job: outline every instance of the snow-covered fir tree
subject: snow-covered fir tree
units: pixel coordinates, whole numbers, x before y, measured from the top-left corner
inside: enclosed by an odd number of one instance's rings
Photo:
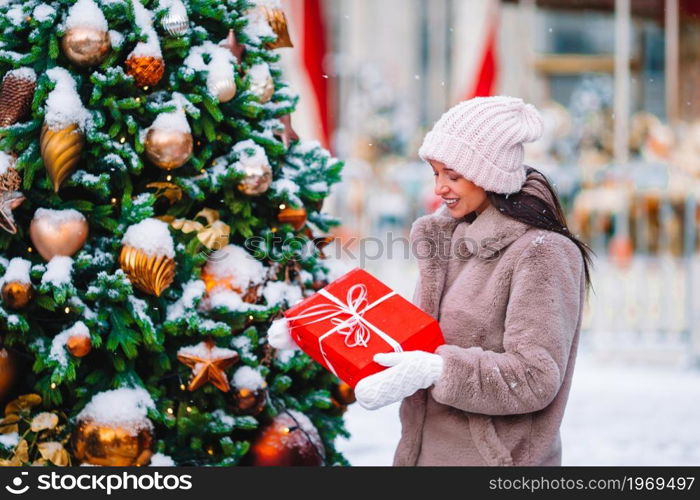
[[[343,166],[316,142],[297,139],[288,117],[299,100],[282,77],[276,52],[284,35],[268,17],[281,15],[278,0],[0,0],[0,285],[3,291],[0,306],[0,402],[7,405],[0,427],[0,456],[5,464],[220,465],[286,463],[346,464],[333,445],[336,438],[347,434],[342,417],[346,402],[338,395],[339,381],[301,352],[276,352],[266,342],[267,327],[282,311],[333,279],[335,264],[323,255],[319,241],[338,221],[320,211]],[[270,456],[270,440],[280,439],[286,456]],[[107,436],[122,436],[122,448]]]

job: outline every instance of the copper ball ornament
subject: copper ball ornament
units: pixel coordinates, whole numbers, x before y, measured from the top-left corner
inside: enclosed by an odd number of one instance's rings
[[[141,87],[154,86],[161,80],[165,72],[165,61],[160,57],[132,55],[125,61],[126,73],[134,78],[137,85]]]
[[[353,388],[348,384],[344,382],[341,382],[332,388],[332,395],[335,400],[339,403],[343,405],[348,405],[354,403],[356,400],[355,394]]]
[[[233,410],[236,414],[254,416],[259,414],[264,410],[266,403],[266,394],[265,389],[252,390],[247,388],[238,388],[233,390],[232,391],[232,396]]]
[[[305,225],[307,218],[307,213],[305,208],[284,207],[278,214],[277,218],[280,223],[287,223],[292,225],[295,230],[299,230]]]
[[[29,303],[33,296],[33,286],[29,283],[18,281],[9,281],[3,284],[1,292],[3,304],[8,308],[14,310],[21,309]]]
[[[91,340],[89,336],[81,335],[72,335],[67,339],[66,343],[66,347],[70,354],[76,357],[83,357],[90,353],[91,349]]]
[[[88,222],[81,213],[80,216],[62,217],[56,218],[54,214],[61,211],[38,209],[35,214],[30,224],[30,238],[35,248],[46,261],[50,261],[55,256],[72,256],[83,246],[87,238],[89,230]]]
[[[82,67],[88,67],[100,64],[107,56],[111,48],[109,33],[98,29],[87,27],[74,27],[67,30],[61,41],[62,51],[70,61],[75,64]]]
[[[253,466],[322,466],[325,459],[325,452],[322,441],[318,432],[310,423],[305,415],[289,409],[288,413],[282,413],[275,417],[272,422],[263,428],[257,441],[252,444],[248,458]],[[289,413],[294,413],[294,419]]]
[[[145,151],[148,158],[152,163],[162,169],[172,169],[180,167],[186,163],[191,157],[193,152],[193,138],[191,133],[181,131],[156,128],[152,127],[147,133],[145,143]]]
[[[116,426],[97,423],[89,419],[80,420],[72,436],[72,444],[74,454],[78,460],[94,465],[107,466],[140,466],[148,464],[153,453],[151,449],[153,442],[152,430],[144,426],[136,433],[122,426]]]
[[[16,378],[16,367],[14,359],[9,352],[4,348],[0,348],[0,402],[2,402],[3,398],[9,393],[13,386]]]

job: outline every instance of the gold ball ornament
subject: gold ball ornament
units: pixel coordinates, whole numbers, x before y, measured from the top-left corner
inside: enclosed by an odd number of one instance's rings
[[[295,230],[300,230],[304,226],[306,222],[307,214],[305,208],[283,207],[277,217],[278,221],[281,223],[287,223],[292,225]]]
[[[270,424],[263,428],[258,439],[251,447],[248,458],[253,466],[318,466],[323,465],[325,458],[325,451],[320,436],[315,428],[304,414],[289,409],[286,413],[278,414]]]
[[[165,69],[165,65],[164,61],[161,57],[147,56],[138,56],[133,54],[124,62],[127,69],[126,73],[134,78],[137,85],[141,87],[150,86],[155,86],[163,77]]]
[[[110,37],[108,32],[93,28],[87,27],[74,27],[67,30],[61,41],[62,50],[66,57],[73,63],[82,67],[88,67],[100,64],[107,56],[111,49]]]
[[[140,466],[148,464],[153,453],[151,449],[153,442],[153,437],[151,429],[144,426],[135,433],[126,427],[100,424],[88,419],[79,421],[72,437],[73,452],[78,460],[94,465],[107,466]]]
[[[52,130],[45,123],[41,131],[40,143],[40,148],[41,154],[48,176],[52,183],[54,192],[58,192],[63,181],[71,175],[80,158],[80,156],[85,144],[84,135],[79,129],[77,124],[73,124],[60,130]]]
[[[275,85],[271,74],[269,68],[266,64],[262,63],[252,66],[248,72],[249,80],[249,89],[258,99],[260,103],[266,103],[270,101],[275,91]]]
[[[83,246],[87,238],[89,230],[88,222],[83,215],[74,210],[58,210],[38,209],[35,214],[30,224],[30,237],[33,244],[39,253],[46,261],[50,261],[54,256],[72,256]]]
[[[91,340],[89,336],[81,335],[72,335],[67,339],[66,343],[66,347],[70,354],[76,357],[83,357],[90,353],[91,349]]]
[[[207,78],[207,87],[210,93],[216,97],[222,103],[232,100],[235,96],[237,91],[237,87],[234,79],[232,76],[228,77],[222,77],[210,72]]]
[[[184,131],[163,129],[151,127],[146,135],[145,146],[145,151],[148,158],[153,164],[163,169],[172,169],[177,168],[183,165],[191,158],[193,151],[193,139],[192,134]]]
[[[29,283],[18,281],[8,281],[2,287],[1,294],[3,303],[7,308],[15,310],[20,309],[27,305],[33,297],[33,286]]]
[[[128,245],[124,245],[121,250],[119,260],[120,267],[127,275],[134,286],[140,290],[151,295],[160,296],[163,291],[168,288],[174,279],[175,269],[175,260],[165,255],[153,254],[149,255],[145,251]]]
[[[269,188],[272,182],[273,178],[272,168],[267,164],[262,164],[255,162],[246,162],[244,159],[241,163],[245,176],[238,184],[238,189],[245,194],[251,196],[257,196],[266,192]]]

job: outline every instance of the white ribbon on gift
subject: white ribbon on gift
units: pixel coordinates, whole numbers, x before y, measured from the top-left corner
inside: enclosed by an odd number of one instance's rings
[[[333,304],[318,304],[305,309],[304,313],[285,318],[289,321],[290,332],[296,325],[292,325],[291,321],[300,320],[305,318],[318,317],[312,321],[302,322],[303,326],[328,320],[336,326],[318,338],[320,352],[327,366],[332,373],[337,376],[336,371],[327,357],[323,347],[323,341],[332,334],[339,333],[345,337],[345,345],[351,348],[359,346],[366,347],[371,337],[370,330],[374,332],[392,347],[395,352],[403,352],[402,347],[397,341],[364,318],[365,313],[396,294],[394,290],[361,309],[360,308],[367,300],[367,290],[365,284],[356,284],[347,289],[346,304],[323,288],[317,292],[330,300]],[[338,315],[350,315],[345,319],[339,319]],[[353,296],[359,291],[357,297]]]

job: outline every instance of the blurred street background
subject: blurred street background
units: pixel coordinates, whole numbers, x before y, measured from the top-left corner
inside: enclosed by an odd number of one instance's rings
[[[435,210],[440,201],[433,193],[432,170],[415,155],[425,133],[447,108],[477,95],[513,95],[535,104],[545,117],[546,131],[541,141],[528,145],[526,163],[548,175],[563,202],[571,230],[589,244],[596,253],[592,293],[585,309],[580,351],[562,432],[565,465],[700,465],[700,274],[698,226],[700,215],[700,1],[679,0],[281,0],[288,15],[294,50],[281,50],[285,75],[302,97],[293,124],[302,138],[319,140],[345,162],[344,181],[324,204],[324,210],[344,219],[326,253],[339,267],[360,265],[410,300],[417,280],[416,262],[399,244],[391,255],[368,242],[405,238],[416,217]],[[354,436],[342,445],[354,465],[390,465],[400,430],[397,404],[372,413],[355,404],[347,411],[348,427]]]

